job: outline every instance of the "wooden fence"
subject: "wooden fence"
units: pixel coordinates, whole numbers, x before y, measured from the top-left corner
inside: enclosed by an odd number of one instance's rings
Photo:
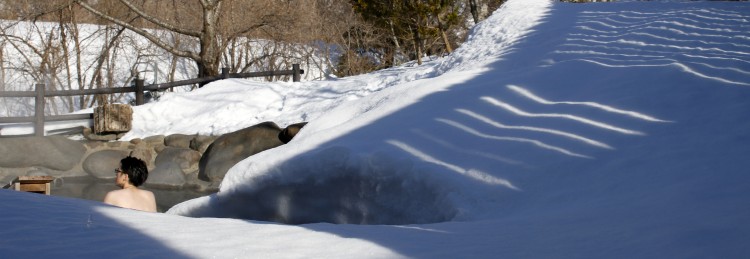
[[[107,94],[135,92],[135,101],[136,105],[142,105],[145,101],[145,91],[157,91],[164,90],[179,86],[198,84],[204,84],[222,79],[233,78],[265,77],[291,75],[294,82],[300,82],[300,74],[304,74],[304,70],[300,69],[298,64],[293,64],[292,70],[269,71],[242,73],[228,73],[228,69],[223,68],[220,76],[205,77],[158,84],[144,85],[144,79],[136,79],[133,87],[104,88],[94,89],[70,90],[63,90],[45,91],[45,84],[35,84],[35,91],[0,91],[0,97],[35,97],[35,115],[31,117],[8,117],[0,118],[0,123],[34,123],[34,136],[45,136],[44,123],[54,121],[80,120],[93,119],[93,113],[60,115],[48,116],[44,116],[45,104],[44,97],[63,96],[73,96]]]

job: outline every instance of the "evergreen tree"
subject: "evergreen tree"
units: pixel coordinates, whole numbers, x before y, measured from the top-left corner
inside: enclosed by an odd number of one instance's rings
[[[457,0],[351,0],[354,10],[359,13],[367,20],[391,34],[391,43],[388,52],[393,54],[393,57],[398,57],[403,50],[400,41],[409,42],[413,48],[409,53],[410,59],[416,59],[418,63],[422,64],[422,58],[426,52],[425,43],[441,39],[445,49],[449,54],[453,49],[447,35],[449,28],[459,22]]]

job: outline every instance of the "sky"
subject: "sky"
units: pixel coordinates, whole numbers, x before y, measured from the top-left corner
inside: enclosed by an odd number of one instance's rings
[[[173,133],[219,135],[271,120],[283,127],[301,121],[310,122],[290,143],[247,158],[230,169],[218,193],[177,204],[165,213],[147,213],[108,206],[101,202],[0,190],[0,258],[62,257],[315,258],[742,258],[750,256],[747,238],[750,234],[749,180],[750,122],[750,6],[745,2],[689,1],[570,4],[541,0],[511,0],[473,29],[466,43],[450,55],[418,65],[411,64],[358,76],[319,81],[262,83],[236,79],[215,82],[193,92],[167,94],[155,102],[134,108],[133,129],[124,140]]]

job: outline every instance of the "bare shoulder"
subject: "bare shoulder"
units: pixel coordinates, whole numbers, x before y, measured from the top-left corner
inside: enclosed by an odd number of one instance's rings
[[[120,200],[123,195],[123,194],[122,190],[114,190],[109,192],[105,195],[104,202],[106,203],[114,205],[118,205]]]
[[[146,190],[141,190],[145,196],[152,200],[155,200],[155,196],[153,192]]]
[[[109,191],[106,195],[105,198],[109,197],[112,198],[123,195],[121,193],[122,190],[111,190],[113,191]]]
[[[141,191],[142,191],[151,195],[153,195],[153,192],[152,192],[148,190],[141,189]]]
[[[143,198],[142,203],[143,201],[142,206],[145,206],[141,208],[140,209],[140,210],[152,212],[156,212],[157,211],[156,200],[154,193],[150,191],[146,190],[140,190]]]

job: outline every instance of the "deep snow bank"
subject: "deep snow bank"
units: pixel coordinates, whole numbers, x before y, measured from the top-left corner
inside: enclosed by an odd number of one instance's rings
[[[450,58],[411,70],[426,71],[434,77],[419,76],[397,86],[385,89],[359,100],[342,104],[311,121],[289,146],[256,155],[236,165],[225,178],[220,193],[174,207],[169,213],[201,217],[231,217],[294,223],[326,222],[364,224],[396,224],[429,223],[451,220],[463,214],[466,209],[458,205],[457,197],[475,181],[494,186],[514,187],[506,181],[470,168],[466,169],[443,165],[430,159],[406,157],[395,151],[410,149],[409,144],[394,139],[383,142],[382,136],[352,140],[343,136],[365,126],[379,132],[399,131],[399,125],[367,125],[391,113],[412,105],[420,99],[445,87],[443,82],[456,83],[471,79],[476,73],[444,75],[450,70],[470,70],[486,64],[498,56],[540,19],[550,2],[544,1],[516,1],[509,2],[474,30],[475,34],[465,44],[470,50],[460,49]],[[409,78],[409,71],[401,74]]]
[[[292,222],[305,222],[305,211],[319,208],[330,216],[308,220],[355,223],[416,223],[446,220],[492,220],[500,230],[505,223],[513,222],[553,229],[569,225],[591,236],[605,238],[607,247],[626,247],[616,237],[627,236],[630,243],[642,247],[666,241],[673,251],[685,250],[695,239],[712,247],[737,247],[737,237],[747,229],[729,231],[750,217],[750,212],[744,204],[748,198],[747,162],[750,101],[750,41],[747,33],[749,6],[738,2],[696,2],[674,3],[639,2],[586,4],[515,0],[494,15],[538,19],[518,19],[491,26],[520,28],[514,43],[495,50],[472,41],[498,42],[504,33],[490,33],[466,43],[466,58],[446,58],[445,73],[403,82],[352,102],[341,103],[311,119],[305,129],[289,144],[242,161],[229,172],[218,195],[180,204],[169,212],[185,215],[238,217],[247,212],[234,206],[257,207],[261,197],[274,203],[260,219],[293,218]],[[407,190],[413,189],[429,192],[412,198]],[[293,188],[313,190],[304,192],[278,191]],[[337,194],[337,187],[358,186]],[[471,56],[474,50],[492,54]],[[706,241],[701,232],[717,238]],[[663,245],[647,251],[665,251]],[[479,59],[477,67],[470,67],[474,58]],[[520,8],[532,3],[540,8]],[[499,30],[477,28],[475,32]],[[568,234],[554,234],[563,240]]]

